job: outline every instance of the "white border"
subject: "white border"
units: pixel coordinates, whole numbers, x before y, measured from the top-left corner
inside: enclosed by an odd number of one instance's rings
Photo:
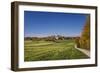
[[[90,64],[95,64],[95,10],[85,9],[73,8],[69,8],[55,7],[38,6],[29,6],[19,5],[19,27],[20,25],[19,29],[18,33],[19,31],[19,47],[18,45],[19,50],[18,48],[19,52],[18,56],[19,58],[19,68],[29,68],[33,67],[31,68],[39,67],[43,67],[58,66],[68,65],[67,66],[73,65],[77,65]],[[24,62],[24,12],[25,10],[30,11],[40,11],[57,12],[72,13],[82,13],[87,14],[87,13],[91,15],[90,22],[91,20],[91,43],[92,41],[91,46],[91,50],[90,59],[86,59],[72,60],[61,60],[57,61],[59,60],[55,61],[42,61],[28,62]]]

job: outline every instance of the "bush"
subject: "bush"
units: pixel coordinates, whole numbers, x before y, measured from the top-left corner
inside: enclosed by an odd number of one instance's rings
[[[75,41],[76,44],[77,42],[76,46],[79,47],[80,47],[80,41],[79,43],[80,38],[76,38]]]

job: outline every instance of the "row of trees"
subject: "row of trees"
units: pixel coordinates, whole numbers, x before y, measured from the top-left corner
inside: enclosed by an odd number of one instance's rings
[[[51,35],[53,36],[41,37],[25,37],[25,40],[31,40],[36,41],[34,40],[39,41],[40,40],[51,41],[64,40],[72,39],[76,39],[76,37],[69,37],[58,35]]]
[[[87,49],[89,50],[90,48],[90,16],[87,16],[87,20],[85,25],[82,31],[81,36],[81,37],[76,39],[77,47]]]

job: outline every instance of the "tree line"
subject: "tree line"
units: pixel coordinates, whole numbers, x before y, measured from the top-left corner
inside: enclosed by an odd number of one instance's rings
[[[38,41],[42,40],[49,41],[53,41],[62,40],[75,39],[79,37],[68,37],[60,35],[50,35],[52,36],[42,37],[27,37],[23,38],[26,40]]]

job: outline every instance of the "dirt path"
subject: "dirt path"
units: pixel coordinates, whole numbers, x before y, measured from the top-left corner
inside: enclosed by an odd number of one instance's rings
[[[90,57],[90,51],[89,51],[85,49],[77,48],[76,44],[75,47],[75,48],[80,51],[82,52],[89,57]]]

